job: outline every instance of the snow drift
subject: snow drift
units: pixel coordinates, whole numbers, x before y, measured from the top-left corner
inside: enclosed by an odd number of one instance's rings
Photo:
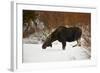
[[[90,56],[90,51],[89,51],[86,49],[78,46],[74,47],[71,46],[77,43],[75,42],[70,43],[66,43],[67,45],[66,44],[66,49],[64,50],[62,50],[62,44],[60,42],[56,41],[53,43],[52,49],[51,47],[49,47],[46,49],[42,49],[41,45],[42,46],[41,42],[40,44],[23,44],[23,62],[26,62],[24,63],[29,62],[46,62],[61,61],[65,61],[80,60],[85,60],[90,59],[91,55]]]

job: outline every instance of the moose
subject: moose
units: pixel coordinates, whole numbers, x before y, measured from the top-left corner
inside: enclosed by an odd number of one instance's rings
[[[57,40],[62,43],[62,49],[65,50],[66,44],[66,42],[70,42],[77,41],[77,44],[72,47],[74,47],[78,45],[81,46],[80,41],[81,36],[82,34],[82,30],[78,27],[70,27],[68,28],[64,26],[59,26],[58,28],[47,37],[42,46],[42,49],[45,49],[50,46],[52,47],[52,42],[56,41]]]

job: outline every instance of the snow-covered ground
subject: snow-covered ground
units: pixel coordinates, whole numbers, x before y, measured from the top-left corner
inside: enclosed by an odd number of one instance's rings
[[[56,41],[55,41],[52,46],[53,47],[47,47],[46,49],[42,49],[42,44],[41,43],[37,44],[23,44],[23,62],[44,62],[59,61],[64,61],[79,60],[83,60],[90,59],[91,55],[90,51],[89,51],[86,49],[78,46],[74,47],[71,46],[77,43],[76,42],[66,43],[66,49],[64,50],[62,50],[62,44],[60,42]]]

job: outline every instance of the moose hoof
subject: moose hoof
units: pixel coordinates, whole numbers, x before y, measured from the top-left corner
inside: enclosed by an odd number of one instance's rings
[[[62,49],[65,50],[65,48]]]
[[[81,46],[81,44],[77,45],[80,46]]]

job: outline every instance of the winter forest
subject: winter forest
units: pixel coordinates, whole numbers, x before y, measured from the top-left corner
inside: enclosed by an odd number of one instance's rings
[[[62,61],[73,60],[90,59],[91,57],[91,13],[74,12],[64,12],[48,11],[43,11],[27,10],[23,10],[23,16],[22,14],[23,21],[23,39],[23,62],[30,62],[53,61]],[[76,43],[77,42],[72,43],[66,42],[66,49],[64,52],[61,48],[61,43],[57,41],[56,40],[53,44],[53,48],[49,47],[45,50],[43,50],[41,46],[48,36],[49,35],[59,26],[64,26],[69,28],[70,27],[77,27],[81,28],[82,32],[81,41],[81,47],[79,46],[73,47],[69,46]]]

